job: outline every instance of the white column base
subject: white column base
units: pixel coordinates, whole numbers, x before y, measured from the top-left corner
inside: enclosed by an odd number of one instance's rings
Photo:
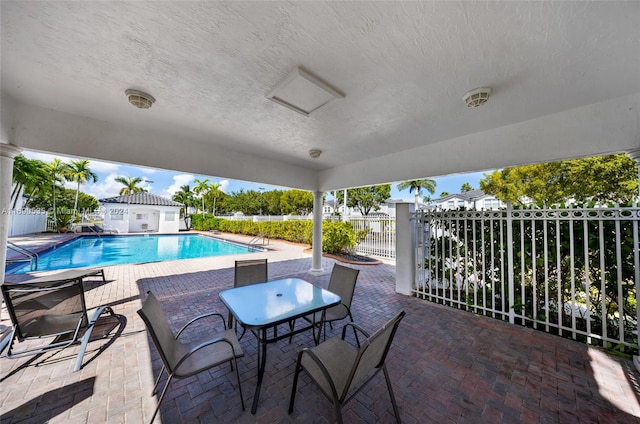
[[[315,276],[319,276],[325,274],[325,271],[321,268],[317,269],[311,268],[308,272],[313,275]]]

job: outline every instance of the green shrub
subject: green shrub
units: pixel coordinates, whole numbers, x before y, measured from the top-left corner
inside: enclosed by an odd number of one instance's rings
[[[227,220],[221,218],[215,217],[211,214],[207,214],[205,213],[203,218],[202,214],[195,214],[191,215],[191,228],[195,230],[204,231],[216,230],[220,230],[220,223]]]
[[[348,253],[352,251],[356,244],[357,240],[357,236],[351,223],[345,222],[333,222],[325,221],[323,224],[323,234],[322,239],[323,251],[332,254]]]
[[[253,236],[260,234],[270,239],[276,239],[305,244],[312,244],[313,222],[309,220],[256,222],[245,220],[238,221],[215,217],[206,213],[203,219],[201,214],[193,214],[191,224],[193,229],[202,231],[217,230],[234,234],[241,234]],[[339,222],[323,221],[323,251],[327,253],[347,253],[353,250],[356,244],[366,235],[367,231],[355,232],[352,225],[347,222]]]

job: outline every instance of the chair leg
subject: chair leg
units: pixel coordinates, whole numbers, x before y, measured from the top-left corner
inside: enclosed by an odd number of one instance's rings
[[[382,367],[386,382],[390,396],[394,412],[396,419],[397,424],[401,424],[401,420],[400,416],[395,397],[393,391],[390,378],[385,363]]]
[[[301,357],[303,353],[303,351],[299,352],[298,357],[296,362],[296,366],[294,374],[294,379],[290,398],[290,402],[288,412],[290,414],[293,412],[298,379],[301,368]]]
[[[169,374],[168,377],[167,382],[166,382],[160,397],[153,415],[150,421],[150,424],[152,424],[159,410],[162,401],[167,391],[169,385],[172,379],[172,374]]]
[[[362,347],[361,346],[359,340],[358,335],[356,331],[355,327],[352,327],[352,331],[353,330],[357,345],[358,348]],[[352,323],[354,322],[353,318],[350,312],[349,313],[349,317]]]
[[[340,403],[336,400],[334,402],[335,411],[338,424],[343,424],[343,421],[341,411],[341,407]]]
[[[233,316],[230,311],[228,315],[228,327],[229,329],[233,328]]]
[[[92,316],[89,319],[88,324],[83,337],[82,336],[80,347],[77,356],[73,372],[79,371],[82,367],[82,364],[87,345],[91,337],[92,332],[100,316],[105,310],[110,311],[113,316],[113,311],[108,307],[103,306],[96,309]]]
[[[232,359],[232,368],[236,367],[235,368],[237,380],[239,394],[240,394],[242,408],[243,412],[245,409],[245,405],[242,392],[240,380],[239,371],[237,364],[237,361],[235,355]]]
[[[158,385],[163,374],[165,370],[165,369],[164,365],[163,365],[159,374],[155,382],[153,389],[151,396],[155,395]]]

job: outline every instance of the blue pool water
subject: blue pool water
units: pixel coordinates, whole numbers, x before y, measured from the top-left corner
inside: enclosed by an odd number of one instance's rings
[[[255,248],[230,243],[216,239],[196,234],[176,235],[113,236],[83,236],[68,243],[51,249],[39,255],[37,271],[43,271],[87,267],[95,267],[136,263],[155,262],[159,261],[242,254],[254,252]],[[6,273],[15,274],[29,272],[30,268],[28,263],[12,269],[8,269]]]

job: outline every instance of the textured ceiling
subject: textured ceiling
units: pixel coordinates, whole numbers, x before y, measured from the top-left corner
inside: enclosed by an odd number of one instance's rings
[[[343,168],[366,161],[400,169],[387,177],[417,178],[500,166],[501,162],[478,157],[460,160],[464,138],[617,99],[636,105],[637,97],[624,97],[640,92],[640,3],[634,2],[106,2],[49,2],[1,1],[1,93],[21,104],[97,120],[109,126],[171,135],[182,149],[189,147],[194,155],[211,145],[223,152],[260,158],[272,169],[279,164],[318,172],[318,188],[338,187],[340,178],[347,185],[365,182]],[[298,65],[346,94],[306,117],[268,100],[264,96]],[[119,155],[118,140],[113,140],[114,149],[92,149],[51,141],[51,151],[70,154],[74,150],[98,159],[140,162],[162,168],[185,168],[193,160],[194,172],[205,172],[204,165],[184,154],[177,166],[168,155]],[[403,167],[415,149],[437,144],[440,157],[450,167]],[[129,87],[149,92],[158,100],[149,111],[134,110],[127,102],[124,91]],[[468,90],[484,85],[494,88],[488,103],[479,109],[467,109],[461,99]],[[256,180],[256,174],[236,172],[220,163],[207,174]],[[46,144],[17,133],[18,146],[45,148]],[[278,182],[271,169],[262,169],[265,182]],[[322,149],[323,155],[315,161],[307,153],[310,148]],[[501,155],[489,145],[478,151],[494,157]],[[580,155],[580,149],[558,151],[558,156]],[[637,110],[629,118],[636,127],[636,140],[639,144]],[[505,165],[528,160],[516,156],[503,160]],[[449,140],[463,140],[449,150],[442,145]],[[585,152],[608,151],[606,143]],[[316,182],[290,183],[307,189]],[[536,157],[532,151],[531,162],[555,156]],[[21,117],[16,111],[16,126],[20,129]],[[29,126],[22,117],[25,135]]]

